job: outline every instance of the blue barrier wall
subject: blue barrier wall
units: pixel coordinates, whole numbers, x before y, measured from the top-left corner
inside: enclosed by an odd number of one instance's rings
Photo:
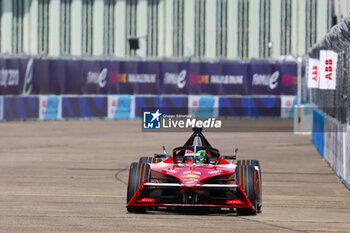
[[[21,97],[15,96],[17,97],[5,97],[3,106],[4,120],[10,121],[13,120],[19,120],[38,119],[39,117],[39,97],[34,96],[26,97]]]
[[[281,117],[281,96],[271,97],[234,97],[203,95],[188,95],[159,96],[121,95],[88,95],[68,96],[41,95],[39,96],[0,96],[0,119],[7,121],[16,120],[25,120],[29,119],[48,120],[78,118],[85,118],[130,119],[142,117],[142,111],[153,111],[159,108],[161,113],[168,115],[173,115],[177,114],[186,115],[190,115],[197,118],[203,118],[211,117],[215,118],[228,117],[249,117],[253,118],[264,117]]]
[[[84,97],[78,96],[80,97],[63,97],[62,100],[62,118],[82,118],[107,117],[107,97],[90,97],[82,96]]]
[[[325,114],[317,110],[313,110],[313,119],[312,138],[313,142],[315,146],[323,158],[324,156],[324,122]]]

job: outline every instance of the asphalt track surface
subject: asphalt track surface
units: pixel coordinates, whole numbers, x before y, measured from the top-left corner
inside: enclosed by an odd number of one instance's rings
[[[156,211],[145,214],[131,214],[126,212],[126,188],[129,164],[142,156],[160,152],[163,144],[169,149],[184,143],[190,133],[147,133],[141,132],[139,120],[117,120],[113,121],[91,120],[86,121],[27,122],[4,122],[0,124],[0,232],[179,232],[346,232],[350,232],[350,193],[334,174],[312,145],[310,136],[301,136],[286,132],[264,133],[207,133],[205,137],[224,154],[232,153],[235,146],[239,147],[238,158],[243,159],[260,159],[262,168],[263,188],[263,212],[256,216],[238,216],[234,213],[223,212],[210,214]],[[279,124],[277,119],[273,124]]]

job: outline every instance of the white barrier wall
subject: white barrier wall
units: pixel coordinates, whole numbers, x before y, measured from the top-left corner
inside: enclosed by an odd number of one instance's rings
[[[334,170],[339,177],[344,177],[344,155],[347,154],[346,148],[345,144],[346,144],[347,133],[343,126],[339,124],[336,120],[332,119],[333,118],[326,117],[324,120],[325,137],[325,141],[324,156],[330,165]]]
[[[346,152],[344,158],[345,156],[344,162],[345,160],[344,173],[345,173],[344,176],[346,183],[347,181],[348,187],[349,189],[350,187],[350,152],[350,127],[347,128],[346,146]]]

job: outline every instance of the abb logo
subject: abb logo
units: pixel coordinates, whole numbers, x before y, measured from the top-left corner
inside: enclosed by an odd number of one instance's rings
[[[288,100],[288,102],[287,100],[285,104],[286,106],[287,107],[292,107],[292,101]]]
[[[333,60],[331,59],[326,59],[325,62],[325,73],[326,71],[325,78],[331,80],[332,80],[332,76],[333,68],[332,69]]]
[[[312,80],[317,81],[317,79],[318,67],[316,66],[312,66]]]
[[[115,100],[112,101],[112,106],[115,107],[117,106],[117,101]]]

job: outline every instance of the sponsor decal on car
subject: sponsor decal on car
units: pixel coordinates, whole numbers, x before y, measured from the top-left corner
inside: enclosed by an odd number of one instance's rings
[[[189,178],[199,178],[199,175],[193,174],[187,174],[185,175],[184,176],[184,177]]]
[[[209,171],[208,174],[217,174],[223,172],[222,170],[212,170],[214,171]]]

